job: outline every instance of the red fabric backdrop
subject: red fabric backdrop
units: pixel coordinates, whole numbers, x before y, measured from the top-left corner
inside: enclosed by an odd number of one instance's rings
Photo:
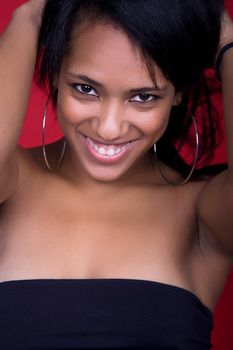
[[[233,269],[232,271],[214,313],[214,321],[215,327],[213,335],[214,350],[233,350]],[[33,82],[32,90],[25,122],[20,140],[20,144],[29,147],[41,144],[41,122],[44,104],[46,100],[46,94],[38,90],[38,89]],[[11,17],[12,11],[19,5],[26,1],[24,0],[0,0],[0,32],[3,30]],[[47,142],[52,142],[62,135],[56,122],[51,110],[51,117],[48,121]],[[223,141],[216,152],[215,162],[221,162],[226,160],[225,142]],[[221,103],[221,93],[219,92],[213,96],[214,102],[218,110],[221,112],[222,108]],[[233,0],[225,0],[226,6],[233,17]]]

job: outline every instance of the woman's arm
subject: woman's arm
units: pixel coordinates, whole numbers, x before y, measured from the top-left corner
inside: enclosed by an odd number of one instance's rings
[[[224,113],[225,126],[227,139],[228,170],[220,174],[214,178],[206,185],[199,198],[198,205],[198,212],[200,220],[213,234],[218,243],[220,248],[233,255],[233,46],[224,53],[221,63],[220,71],[222,82]],[[220,48],[228,43],[233,42],[233,23],[229,16],[225,14],[222,21],[222,33],[221,37]]]
[[[38,35],[40,24],[40,12],[43,4],[43,0],[31,0],[16,10],[10,23],[0,39],[0,141],[0,203],[8,198],[15,188],[18,181],[18,163],[15,156],[18,142],[24,119],[29,97],[30,89],[34,71],[36,59]]]

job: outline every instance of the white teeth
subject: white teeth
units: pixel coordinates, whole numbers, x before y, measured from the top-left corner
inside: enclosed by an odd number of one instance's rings
[[[94,143],[92,139],[87,138],[87,139],[89,143],[96,152],[101,155],[112,157],[122,152],[128,145],[129,144],[127,144],[120,148],[121,147],[116,148],[115,146],[108,146],[104,147],[102,146],[98,146],[98,144]]]
[[[106,151],[103,147],[99,147],[97,151],[100,155],[106,155]]]
[[[110,149],[112,148],[108,149],[107,154],[109,156],[114,156],[115,154],[115,153],[114,149]]]

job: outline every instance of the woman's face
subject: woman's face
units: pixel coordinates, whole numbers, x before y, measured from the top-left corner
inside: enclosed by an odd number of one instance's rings
[[[152,82],[146,65],[141,58],[139,50],[135,48],[126,35],[121,31],[108,24],[96,24],[86,23],[79,28],[74,38],[71,52],[64,59],[57,84],[58,90],[58,98],[57,111],[60,124],[69,144],[72,157],[92,178],[102,181],[115,181],[129,172],[147,156],[147,152],[156,141],[161,137],[167,126],[171,108],[176,102],[177,98],[174,87],[163,76],[158,67],[154,66],[156,77],[157,86]]]

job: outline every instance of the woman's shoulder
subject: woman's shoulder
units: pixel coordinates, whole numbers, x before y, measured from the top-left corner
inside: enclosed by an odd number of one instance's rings
[[[29,148],[24,148],[20,146],[17,148],[16,155],[19,166],[25,170],[30,169],[30,171],[34,170],[36,172],[42,171],[47,172],[49,170],[47,166],[45,161],[44,152],[46,152],[46,156],[49,162],[50,165],[51,163],[51,168],[56,168],[57,162],[62,146],[63,142],[62,140],[58,140],[45,146],[45,147],[44,151],[42,146],[37,146]]]
[[[21,194],[23,195],[25,191],[30,193],[31,188],[39,188],[43,183],[50,182],[54,181],[56,176],[56,172],[48,169],[45,162],[43,154],[43,147],[39,146],[30,148],[25,148],[18,146],[15,153],[15,158],[17,165],[17,182],[14,190],[8,198],[6,198],[6,201],[9,202],[9,200],[14,200],[14,198],[18,198]],[[46,151],[49,161],[52,166],[56,163],[56,158],[57,156],[56,152],[60,145],[60,141],[53,143],[46,146]]]
[[[210,176],[203,176],[192,178],[186,182],[186,180],[189,175],[188,173],[186,177],[177,170],[160,161],[156,161],[154,167],[157,174],[156,178],[158,182],[172,192],[176,192],[182,195],[186,195],[184,194],[195,196],[193,197],[197,196],[211,178]]]

